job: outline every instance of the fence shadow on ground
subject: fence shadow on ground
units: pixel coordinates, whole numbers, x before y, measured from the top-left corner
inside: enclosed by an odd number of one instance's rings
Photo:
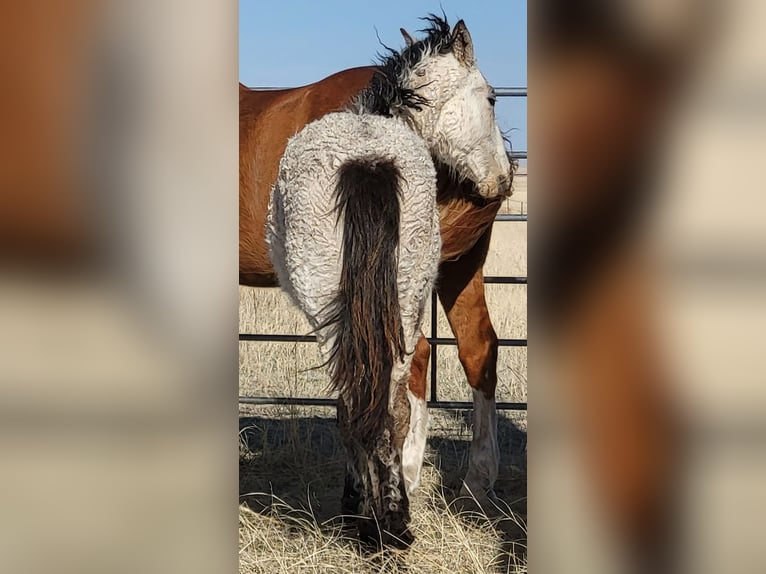
[[[291,507],[311,512],[319,524],[336,522],[339,513],[345,468],[345,458],[335,419],[328,416],[292,416],[278,418],[255,416],[240,416],[239,490],[241,502],[257,513],[270,514],[275,497]],[[526,431],[520,428],[509,418],[501,414],[498,418],[498,437],[501,455],[499,476],[496,484],[497,504],[526,522]],[[466,509],[457,499],[467,466],[470,441],[468,436],[454,437],[441,433],[430,436],[427,458],[437,470],[438,482],[448,508],[454,511]],[[516,521],[504,518],[498,521],[495,527],[506,555],[525,557],[526,534]],[[447,415],[457,423],[470,424],[471,412],[455,411]],[[487,522],[485,517],[460,512],[461,519]],[[507,565],[500,565],[503,572]]]

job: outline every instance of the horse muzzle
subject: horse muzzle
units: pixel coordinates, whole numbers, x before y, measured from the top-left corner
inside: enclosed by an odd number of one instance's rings
[[[501,175],[493,178],[491,177],[479,182],[476,187],[480,195],[486,199],[490,199],[498,197],[508,197],[512,195],[512,175]]]

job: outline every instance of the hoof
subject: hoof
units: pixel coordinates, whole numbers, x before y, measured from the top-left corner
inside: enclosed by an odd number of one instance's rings
[[[460,491],[459,497],[456,501],[460,510],[479,512],[491,516],[501,513],[498,504],[498,498],[493,488],[472,488],[464,483]]]
[[[460,492],[460,497],[465,497],[474,498],[479,501],[485,500],[493,502],[497,500],[497,497],[492,487],[485,488],[477,487],[472,487],[463,482]]]
[[[407,527],[400,523],[397,528],[389,527],[390,528],[382,527],[372,519],[360,519],[359,526],[359,539],[363,546],[374,550],[389,549],[396,549],[403,550],[409,548],[414,541],[414,537]]]

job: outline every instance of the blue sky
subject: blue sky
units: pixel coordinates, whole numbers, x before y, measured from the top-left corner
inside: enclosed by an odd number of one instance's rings
[[[342,69],[373,63],[376,53],[381,49],[375,29],[384,43],[394,48],[401,48],[404,43],[398,28],[403,27],[413,34],[425,24],[417,19],[430,12],[441,14],[442,7],[452,25],[463,17],[473,38],[475,51],[480,67],[490,83],[496,86],[527,86],[527,0],[436,0],[432,1],[382,0],[375,2],[363,0],[239,0],[239,78],[247,86],[295,86],[313,82]],[[509,129],[514,150],[527,150],[526,98],[499,98],[496,109],[499,124],[502,129]]]

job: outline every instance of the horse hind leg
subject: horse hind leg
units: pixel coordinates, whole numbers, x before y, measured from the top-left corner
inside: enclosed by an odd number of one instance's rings
[[[361,541],[385,547],[406,548],[415,540],[408,527],[410,521],[409,500],[404,485],[401,469],[401,456],[393,444],[393,434],[386,430],[380,438],[373,453],[367,460],[367,470],[370,481],[370,492],[372,496],[365,516],[371,517],[360,522],[359,531]]]
[[[359,540],[365,545],[373,548],[390,547],[403,549],[409,547],[414,539],[408,527],[410,521],[409,502],[402,475],[400,451],[394,447],[394,434],[391,428],[387,428],[379,438],[370,453],[356,444],[348,455],[353,458],[346,480],[347,489],[344,493],[344,504],[353,505],[356,509]]]
[[[346,454],[346,473],[344,481],[344,488],[341,500],[341,515],[355,525],[355,520],[363,513],[363,497],[366,490],[367,483],[364,479],[365,474],[363,469],[366,465],[366,459],[364,451],[350,433],[350,420],[348,411],[345,406],[344,402],[340,400],[337,407],[337,420]]]
[[[418,486],[420,481],[427,439],[428,415],[426,400],[426,377],[430,355],[430,346],[425,337],[421,336],[418,341],[412,361],[411,371],[406,394],[409,410],[409,419],[403,446],[402,455],[403,476],[408,494],[412,494]]]
[[[360,511],[361,496],[362,488],[361,480],[353,465],[347,464],[346,474],[344,482],[344,489],[341,501],[341,514],[345,517],[352,517],[358,515]]]
[[[402,470],[402,454],[403,433],[399,430],[402,421],[396,419],[396,408],[391,409],[382,432],[375,440],[373,445],[364,446],[355,437],[349,425],[348,410],[341,400],[338,407],[338,419],[348,462],[341,505],[342,513],[348,520],[348,524],[356,524],[360,541],[366,546],[377,549],[382,547],[407,548],[415,540],[408,527],[410,521],[409,502]],[[393,406],[400,402],[403,394],[392,389]]]

